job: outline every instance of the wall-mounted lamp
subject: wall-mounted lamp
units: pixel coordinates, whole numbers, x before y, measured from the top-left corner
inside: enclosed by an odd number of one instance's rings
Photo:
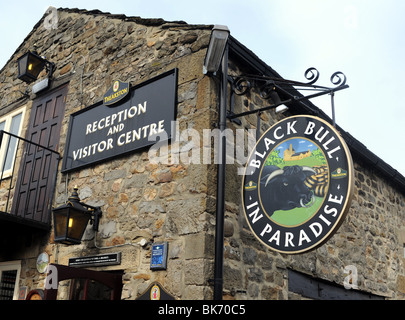
[[[26,53],[17,60],[18,66],[18,79],[19,79],[27,83],[31,83],[37,80],[39,74],[46,66],[48,74],[48,78],[51,78],[55,68],[55,64],[38,55],[35,51],[33,52],[29,51]]]
[[[78,188],[76,186],[72,195],[68,198],[68,202],[65,204],[52,210],[54,219],[54,241],[58,243],[62,243],[67,245],[80,244],[89,220],[93,225],[93,230],[98,231],[99,220],[102,215],[101,207],[94,207],[80,202],[80,200],[77,192]]]
[[[276,109],[275,107],[275,112],[276,114],[285,112],[286,111],[289,109],[287,105],[282,104],[281,98],[280,97],[276,90],[276,88],[274,87],[270,94],[270,98],[272,99],[274,105],[277,105]]]
[[[276,107],[275,112],[276,114],[285,112],[286,111],[289,109],[287,106],[283,105],[280,105]]]
[[[227,26],[219,25],[215,25],[212,30],[209,44],[205,58],[203,68],[203,72],[204,74],[217,72],[220,66],[225,50],[230,32]]]

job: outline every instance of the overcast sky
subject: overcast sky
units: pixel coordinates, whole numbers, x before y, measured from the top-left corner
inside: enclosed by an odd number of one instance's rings
[[[22,0],[17,3],[12,1],[0,5],[2,16],[0,20],[0,67],[1,69],[34,26],[41,18],[49,6],[68,8],[95,9],[112,13],[145,18],[162,18],[169,21],[182,20],[191,24],[220,24],[227,25],[232,35],[251,50],[260,58],[285,78],[305,82],[304,73],[308,67],[316,67],[320,73],[319,85],[331,86],[330,77],[335,71],[342,71],[347,77],[347,84],[351,87],[335,93],[336,122],[378,156],[405,176],[405,149],[404,145],[405,111],[402,93],[405,88],[404,72],[405,62],[404,34],[405,30],[405,0],[395,0],[223,0],[185,1],[181,0],[79,1],[74,0],[62,1]],[[331,116],[330,96],[311,101]]]

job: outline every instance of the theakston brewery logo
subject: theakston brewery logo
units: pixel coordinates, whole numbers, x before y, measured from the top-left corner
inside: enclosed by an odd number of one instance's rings
[[[301,253],[311,250],[321,245],[331,237],[341,224],[350,206],[353,189],[353,165],[349,149],[337,130],[324,120],[311,116],[294,116],[280,121],[266,131],[258,141],[254,150],[248,159],[242,184],[242,202],[246,218],[250,228],[256,237],[265,245],[277,251],[290,254]]]
[[[114,81],[113,85],[109,88],[105,95],[103,99],[104,105],[112,105],[125,98],[128,94],[130,90],[129,85],[129,83],[126,83],[119,80],[115,81]]]

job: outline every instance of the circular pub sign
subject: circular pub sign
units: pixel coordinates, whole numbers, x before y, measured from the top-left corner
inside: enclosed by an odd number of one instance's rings
[[[278,122],[264,133],[257,142],[255,148],[249,157],[245,170],[242,183],[242,204],[249,227],[256,237],[264,244],[272,249],[282,253],[293,254],[306,252],[322,245],[337,231],[349,209],[353,192],[353,164],[349,149],[337,130],[327,122],[319,118],[311,116],[294,116]]]

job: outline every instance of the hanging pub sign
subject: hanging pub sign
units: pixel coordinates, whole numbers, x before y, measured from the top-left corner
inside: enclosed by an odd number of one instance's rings
[[[115,81],[104,97],[102,101],[71,115],[67,137],[64,157],[62,167],[62,172],[67,172],[109,159],[120,155],[127,154],[141,148],[152,145],[158,141],[172,138],[172,131],[171,126],[176,117],[177,79],[177,68],[163,74],[131,88],[127,84],[120,81]]]
[[[353,164],[349,149],[337,130],[327,122],[319,118],[311,116],[294,116],[278,122],[264,133],[257,142],[255,149],[249,156],[242,182],[242,203],[246,219],[253,234],[266,246],[278,252],[289,254],[303,253],[318,247],[327,241],[337,230],[343,221],[350,206],[353,190]]]

